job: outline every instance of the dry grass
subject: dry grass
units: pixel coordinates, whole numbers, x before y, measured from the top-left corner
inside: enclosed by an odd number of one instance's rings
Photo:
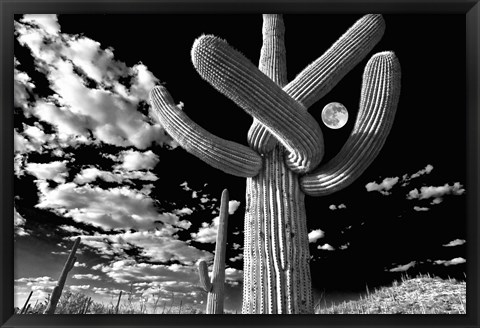
[[[421,275],[414,278],[406,276],[402,277],[401,282],[395,281],[391,287],[383,287],[370,293],[367,288],[367,295],[356,301],[350,301],[324,308],[317,304],[315,311],[316,314],[466,314],[466,283],[452,279],[446,280],[428,275]]]
[[[454,279],[445,280],[440,278],[427,275],[421,275],[414,278],[403,276],[400,282],[396,281],[390,287],[382,287],[371,292],[367,289],[367,294],[359,300],[344,302],[321,308],[322,300],[318,301],[315,311],[316,314],[466,314],[466,282],[458,281]],[[153,303],[141,298],[134,298],[128,295],[121,303],[118,309],[118,314],[204,314],[205,312],[189,305],[183,304],[182,300],[176,300],[165,302],[159,302],[157,298]],[[93,302],[86,296],[81,293],[66,291],[62,295],[56,310],[55,314],[116,314],[117,297],[112,297],[112,301],[108,304]],[[37,301],[33,304],[29,304],[26,314],[42,314],[48,303],[48,298],[42,302]],[[224,311],[228,314],[233,314],[236,312]],[[16,309],[15,313],[19,313],[21,309]]]

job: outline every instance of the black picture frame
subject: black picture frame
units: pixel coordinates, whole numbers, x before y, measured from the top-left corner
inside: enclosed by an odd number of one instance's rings
[[[198,0],[162,1],[158,0],[98,1],[52,1],[0,0],[1,32],[0,44],[1,54],[0,74],[2,78],[0,92],[1,105],[0,118],[1,123],[0,180],[1,191],[0,204],[1,212],[0,235],[0,327],[149,327],[206,326],[280,326],[284,327],[303,326],[341,327],[345,326],[430,327],[479,327],[479,256],[480,252],[478,238],[480,234],[478,222],[479,154],[479,137],[480,122],[478,112],[480,108],[479,95],[480,5],[478,0],[425,0],[421,1],[401,0],[392,1],[382,0],[359,1],[349,0],[312,0],[306,1],[284,0],[262,0],[256,1],[214,0],[206,1]],[[337,13],[357,13],[368,12],[391,13],[460,13],[466,16],[466,64],[467,89],[466,95],[468,111],[467,178],[468,184],[467,205],[468,220],[467,307],[467,315],[422,315],[399,316],[355,315],[345,316],[325,315],[279,316],[275,315],[227,316],[192,316],[172,315],[159,317],[151,315],[92,315],[86,316],[64,315],[60,316],[32,315],[27,316],[13,315],[13,220],[9,219],[13,217],[13,117],[12,113],[13,103],[13,15],[28,13],[149,13],[153,12],[182,13],[206,13],[216,12],[255,13],[271,11],[286,13],[306,12]]]

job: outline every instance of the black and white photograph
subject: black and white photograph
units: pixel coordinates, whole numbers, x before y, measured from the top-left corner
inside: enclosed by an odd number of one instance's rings
[[[334,14],[288,13],[84,14],[16,14],[14,18],[14,276],[14,313],[19,314],[380,314],[467,314],[467,265],[467,197],[470,191],[467,171],[466,35],[464,14],[388,13]]]

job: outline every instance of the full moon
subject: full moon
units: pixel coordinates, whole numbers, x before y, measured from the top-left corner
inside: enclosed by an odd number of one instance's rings
[[[345,106],[337,102],[333,102],[328,104],[323,108],[321,117],[324,124],[328,127],[332,129],[338,129],[343,127],[347,123],[348,119],[348,112]]]

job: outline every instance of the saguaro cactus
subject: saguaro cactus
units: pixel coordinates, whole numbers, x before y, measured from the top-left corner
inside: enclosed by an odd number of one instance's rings
[[[193,64],[202,77],[253,117],[254,121],[248,133],[248,147],[219,138],[206,131],[193,122],[176,105],[166,89],[160,85],[151,91],[150,100],[157,118],[171,136],[185,149],[211,165],[228,173],[247,178],[244,235],[244,272],[242,313],[313,313],[313,301],[310,276],[308,235],[304,200],[305,195],[320,196],[332,193],[348,186],[370,165],[382,147],[392,125],[400,93],[400,66],[394,52],[381,52],[372,56],[365,67],[359,109],[353,130],[340,152],[329,162],[319,165],[324,153],[323,136],[319,125],[306,109],[325,95],[360,61],[370,52],[383,35],[385,24],[382,16],[373,14],[362,17],[321,56],[308,66],[290,82],[286,82],[286,59],[284,41],[284,23],[281,15],[263,15],[263,44],[258,68],[223,40],[211,35],[203,35],[195,41],[191,53]]]
[[[74,266],[76,259],[75,255],[78,247],[82,238],[78,237],[75,241],[70,253],[64,266],[60,276],[56,285],[53,290],[47,307],[44,312],[44,314],[54,314],[58,302],[61,296],[66,279],[68,274]]]
[[[216,241],[214,262],[212,276],[211,281],[208,274],[208,267],[205,261],[200,261],[199,266],[199,274],[200,282],[203,288],[208,294],[206,312],[208,314],[222,314],[224,306],[224,294],[225,272],[225,267],[226,245],[227,235],[229,200],[229,194],[227,188],[222,191],[220,210],[219,223]]]

